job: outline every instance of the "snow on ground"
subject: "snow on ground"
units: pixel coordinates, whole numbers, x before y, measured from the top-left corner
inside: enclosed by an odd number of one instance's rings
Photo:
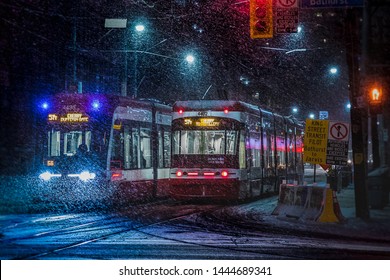
[[[247,216],[256,217],[264,223],[274,226],[301,230],[306,231],[313,231],[334,234],[344,236],[359,238],[365,238],[382,240],[386,240],[390,241],[390,204],[382,209],[370,209],[370,219],[366,221],[360,218],[356,217],[355,211],[354,194],[353,184],[346,189],[341,190],[337,195],[338,201],[340,205],[342,214],[347,219],[343,222],[337,223],[324,223],[313,221],[276,216],[271,214],[278,202],[276,198],[271,198],[254,202],[241,207],[240,211],[245,212]]]
[[[110,208],[110,198],[113,191],[106,187],[100,187],[96,185],[87,185],[70,183],[58,185],[53,187],[43,183],[38,179],[31,176],[0,176],[0,214],[40,213],[45,212],[52,212],[71,211],[75,209],[86,211],[100,210]]]
[[[360,238],[369,238],[383,240],[390,240],[390,204],[386,205],[383,209],[369,209],[370,219],[366,220],[356,217],[355,196],[355,191],[352,183],[346,188],[342,188],[337,194],[337,198],[341,209],[342,215],[347,219],[343,222],[337,223],[323,223],[298,219],[282,217],[271,215],[278,202],[278,197],[271,197],[245,204],[235,206],[235,211],[243,217],[251,219],[251,223],[256,219],[262,223],[267,223],[274,226],[298,229],[306,231],[316,231]],[[67,212],[72,211],[72,204],[73,209],[87,211],[105,210],[109,205],[109,192],[105,193],[94,190],[95,197],[100,199],[89,200],[85,198],[86,189],[80,193],[68,192],[62,194],[56,203],[52,203],[48,198],[52,190],[50,190],[30,178],[21,176],[19,177],[0,177],[0,214],[39,213],[46,213],[63,211]],[[317,174],[317,180],[318,185],[325,186],[325,174],[319,170]],[[80,200],[76,203],[68,203],[69,198]],[[306,174],[306,179],[310,180],[311,176]]]

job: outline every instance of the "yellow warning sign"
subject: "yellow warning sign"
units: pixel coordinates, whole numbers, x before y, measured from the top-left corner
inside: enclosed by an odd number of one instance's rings
[[[316,164],[326,164],[327,148],[328,132],[329,120],[319,120],[307,119],[306,121],[304,141],[304,162]]]

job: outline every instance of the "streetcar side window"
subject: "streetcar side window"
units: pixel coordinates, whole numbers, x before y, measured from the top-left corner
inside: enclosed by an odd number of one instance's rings
[[[303,169],[303,159],[302,155],[303,141],[303,136],[301,131],[297,130],[296,141],[296,164],[297,162],[296,170],[298,174],[303,174],[304,170]]]
[[[132,135],[128,125],[124,125],[123,130],[122,138],[123,146],[123,163],[124,169],[130,169],[131,167],[132,161],[131,163],[132,158],[131,155],[132,139]]]
[[[295,155],[296,157],[295,148],[295,129],[291,127],[288,128],[287,139],[287,150],[288,158],[287,156],[288,162],[287,164],[288,168],[288,172],[291,173],[295,173]]]
[[[251,166],[254,167],[260,167],[261,165],[261,156],[260,158],[261,152],[261,145],[260,134],[258,133],[252,133],[250,134],[249,145],[249,149],[251,160]]]
[[[124,138],[124,134],[118,129],[114,128],[113,133],[112,143],[111,154],[111,168],[115,167],[116,168],[122,168],[123,163],[122,162],[123,157],[124,153],[123,146]],[[123,168],[127,168],[125,167],[123,166]]]
[[[171,150],[170,143],[170,132],[162,129],[161,128],[158,132],[159,149],[158,154],[158,166],[162,168],[163,167],[170,167]]]
[[[139,137],[139,127],[135,128],[133,126],[131,134],[132,139],[131,152],[131,168],[135,169],[140,167],[139,160]]]
[[[268,114],[264,116],[263,121],[263,142],[265,170],[264,170],[266,175],[264,176],[275,176],[275,167],[276,165],[275,160],[276,154],[275,156],[275,151],[274,122]]]
[[[120,162],[123,166],[124,169],[131,169],[150,168],[152,165],[151,138],[151,132],[150,128],[146,128],[144,127],[140,128],[138,124],[133,123],[121,125],[121,130],[114,130],[114,134],[111,155],[111,162]]]
[[[143,168],[150,168],[152,165],[151,143],[151,130],[147,128],[141,128],[140,133],[140,167]]]
[[[174,131],[172,137],[173,153],[174,154],[180,154],[181,150],[180,152],[180,145],[181,141],[180,139],[181,135],[181,131]]]
[[[264,155],[263,153],[264,164],[263,168],[267,169],[270,168],[271,164],[270,159],[270,144],[268,140],[266,130],[264,129],[262,137],[262,141],[263,149]]]
[[[246,154],[245,135],[245,131],[241,131],[240,133],[239,152],[239,168],[241,169],[245,169],[246,167]]]

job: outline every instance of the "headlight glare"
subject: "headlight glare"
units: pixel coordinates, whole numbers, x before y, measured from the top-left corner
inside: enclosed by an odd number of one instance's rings
[[[85,183],[85,181],[94,179],[96,176],[96,174],[95,173],[91,173],[88,171],[83,171],[85,172],[81,172],[79,176],[80,180],[84,181]]]
[[[39,175],[39,178],[45,181],[49,181],[51,178],[52,177],[50,172],[47,171]]]

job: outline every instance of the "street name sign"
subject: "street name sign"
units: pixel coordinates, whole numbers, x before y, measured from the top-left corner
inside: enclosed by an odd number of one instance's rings
[[[329,113],[328,115],[328,111],[319,111],[319,119],[328,119]]]
[[[329,8],[348,7],[363,7],[364,5],[364,0],[301,0],[301,8]]]

